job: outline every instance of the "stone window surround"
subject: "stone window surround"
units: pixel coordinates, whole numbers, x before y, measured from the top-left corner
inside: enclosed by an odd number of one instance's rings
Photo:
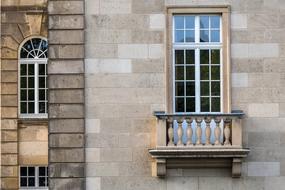
[[[173,15],[176,14],[194,14],[192,15],[199,14],[221,14],[222,20],[222,37],[223,41],[222,48],[223,49],[222,54],[222,61],[223,59],[222,68],[222,84],[223,86],[221,95],[222,99],[221,101],[223,113],[231,113],[231,103],[230,80],[230,27],[229,21],[230,19],[230,6],[208,6],[186,7],[171,6],[166,8],[167,14],[166,22],[167,24],[167,34],[166,32],[167,40],[167,49],[166,49],[168,57],[166,58],[167,80],[167,113],[174,113],[173,100],[173,66],[172,68],[173,60],[173,49],[172,45],[173,39]]]
[[[21,58],[20,53],[21,55],[21,50],[24,44],[28,41],[32,39],[37,38],[44,39],[42,40],[48,41],[46,37],[37,35],[33,35],[24,39],[21,43],[18,48],[18,82],[18,95],[19,93],[18,100],[19,104],[18,109],[19,118],[20,120],[25,119],[46,119],[48,118],[48,114],[47,113],[43,114],[21,114],[20,107],[20,72]],[[47,65],[48,62],[47,59],[44,61],[41,59],[40,61],[45,64]],[[47,73],[47,70],[46,71]]]

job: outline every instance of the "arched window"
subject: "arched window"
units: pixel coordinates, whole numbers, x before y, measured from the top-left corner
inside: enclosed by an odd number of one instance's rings
[[[20,67],[19,78],[20,82],[19,89],[19,100],[20,102],[19,107],[20,117],[47,117],[47,89],[47,68],[48,48],[47,39],[37,37],[26,40],[21,47],[20,52],[20,57],[19,61]]]

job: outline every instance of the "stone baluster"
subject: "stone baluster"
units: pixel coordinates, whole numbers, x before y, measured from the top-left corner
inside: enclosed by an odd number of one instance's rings
[[[196,146],[201,146],[202,145],[201,141],[202,131],[201,124],[203,120],[200,118],[196,118],[197,127],[196,130],[196,135],[197,141],[196,142]]]
[[[178,139],[177,146],[183,146],[184,145],[182,140],[183,134],[183,126],[182,128],[183,119],[179,119],[181,118],[177,119],[178,127],[177,131]]]
[[[193,131],[191,125],[193,120],[191,117],[190,119],[186,119],[187,123],[187,132],[186,130],[187,134],[187,146],[192,146],[193,145],[192,140]]]
[[[212,118],[209,117],[205,118],[206,126],[205,132],[206,138],[206,140],[205,145],[209,145],[207,146],[211,145],[210,139],[211,135],[211,128],[210,127],[211,119]]]
[[[169,140],[167,145],[170,146],[174,146],[174,133],[173,124],[173,120],[167,120],[168,125],[168,129],[167,133],[168,137]]]
[[[231,133],[230,129],[231,119],[228,119],[228,118],[224,120],[224,132],[225,140],[224,144],[225,146],[229,146],[231,145],[230,141]]]
[[[220,125],[221,119],[219,118],[215,118],[214,121],[215,121],[216,127],[214,131],[215,137],[215,145],[221,145],[220,140],[221,134],[221,130]]]

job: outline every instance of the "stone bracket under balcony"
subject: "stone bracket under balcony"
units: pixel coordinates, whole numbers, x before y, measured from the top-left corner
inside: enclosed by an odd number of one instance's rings
[[[155,115],[157,117],[156,140],[156,147],[149,150],[150,155],[155,159],[155,164],[153,168],[153,174],[159,177],[165,177],[167,169],[180,168],[232,168],[232,177],[240,177],[242,168],[242,159],[246,157],[249,154],[250,150],[242,147],[242,123],[241,121],[243,114],[242,112],[226,114],[166,114],[162,112],[156,112]]]

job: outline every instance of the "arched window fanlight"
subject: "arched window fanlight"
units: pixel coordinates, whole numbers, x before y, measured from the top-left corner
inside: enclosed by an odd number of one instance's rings
[[[48,50],[48,45],[46,40],[41,38],[34,38],[29,40],[22,46],[20,54],[20,58],[32,58],[30,59],[37,58],[46,58],[48,57],[48,53],[47,48]]]
[[[48,48],[48,44],[46,40],[42,38],[36,37],[37,38],[28,39],[22,46],[20,50],[19,61],[19,102],[19,109],[20,117],[26,118],[35,117],[47,117],[48,104],[47,95],[48,88],[47,87],[47,68]]]

